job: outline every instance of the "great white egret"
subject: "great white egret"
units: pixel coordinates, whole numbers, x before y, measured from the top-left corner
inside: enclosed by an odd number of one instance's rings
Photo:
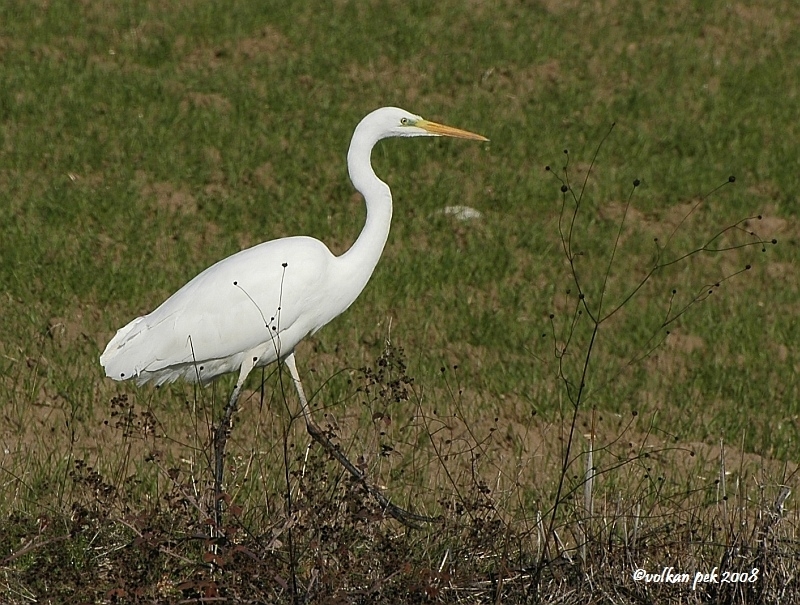
[[[215,433],[215,496],[219,502],[224,462],[224,445],[242,387],[252,369],[280,360],[286,363],[296,388],[309,433],[368,488],[365,478],[330,441],[312,417],[296,365],[294,351],[299,342],[345,311],[363,290],[375,268],[387,240],[392,214],[392,198],[389,186],[376,176],[371,165],[371,151],[378,141],[392,137],[441,136],[487,141],[484,136],[432,122],[398,108],[386,107],[371,112],[356,126],[346,158],[351,181],[367,202],[366,224],[352,247],[340,256],[334,256],[322,242],[302,235],[265,242],[221,260],[192,279],[150,314],[137,318],[118,330],[99,358],[107,376],[118,381],[133,379],[139,384],[153,382],[157,385],[178,380],[206,383],[223,374],[240,371],[223,418]],[[403,511],[394,506],[377,490],[369,488],[394,516]]]

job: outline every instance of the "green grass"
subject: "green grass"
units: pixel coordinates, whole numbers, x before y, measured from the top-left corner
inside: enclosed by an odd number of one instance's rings
[[[800,15],[794,4],[761,0],[753,3],[407,2],[385,1],[327,3],[135,3],[5,2],[0,9],[0,315],[0,520],[0,565],[11,574],[5,584],[58,603],[58,587],[29,579],[46,551],[51,572],[94,569],[98,558],[82,558],[90,528],[109,528],[104,553],[145,530],[139,518],[180,487],[207,480],[207,430],[232,380],[205,390],[179,385],[155,391],[105,380],[97,358],[115,329],[153,308],[205,266],[256,242],[301,233],[320,238],[337,254],[353,243],[365,214],[347,179],[345,155],[353,126],[372,108],[391,104],[490,137],[489,145],[446,140],[385,141],[372,154],[376,172],[392,186],[396,206],[389,242],[372,280],[352,308],[300,347],[297,355],[306,382],[352,455],[367,451],[371,470],[401,502],[433,514],[454,514],[453,501],[487,523],[473,536],[459,523],[406,536],[398,560],[435,569],[445,552],[474,553],[503,541],[489,521],[502,519],[508,535],[536,535],[535,512],[552,510],[563,449],[553,435],[569,428],[573,411],[553,348],[569,336],[577,292],[559,239],[560,183],[564,167],[577,195],[592,164],[577,224],[575,263],[590,304],[596,304],[632,181],[639,179],[608,282],[605,309],[613,308],[652,265],[655,236],[663,244],[696,201],[735,174],[737,182],[713,193],[681,224],[669,246],[673,256],[695,248],[746,216],[761,238],[781,241],[763,254],[758,246],[693,257],[656,273],[639,295],[601,327],[577,420],[579,436],[597,429],[601,466],[611,468],[619,446],[669,448],[659,462],[675,493],[707,493],[720,457],[709,449],[698,468],[680,453],[725,444],[742,461],[743,484],[758,474],[763,504],[782,481],[795,489],[798,448],[797,196],[800,189],[797,113],[800,41],[792,27]],[[285,397],[272,367],[262,391],[256,375],[232,443],[234,493],[251,532],[259,535],[284,521],[285,471],[309,467],[302,499],[319,504],[319,523],[356,551],[366,538],[331,512],[346,485],[319,456],[304,460],[306,440],[291,392]],[[403,349],[414,389],[393,403],[364,392],[363,373],[384,350],[386,338]],[[676,307],[746,264],[754,265],[682,316],[663,345],[645,357],[677,287]],[[668,506],[639,474],[628,481],[608,470],[597,485],[611,495],[622,489],[681,519],[697,502]],[[566,379],[578,384],[591,328],[583,318],[562,365]],[[37,535],[36,518],[47,518],[49,531],[73,537],[6,559]],[[74,474],[76,459],[84,459],[117,491],[117,497],[99,501],[94,481]],[[171,521],[154,516],[153,536],[193,531],[185,510]],[[112,565],[140,570],[141,587],[160,581],[129,548]],[[456,203],[480,209],[482,220],[464,223],[437,212]],[[109,402],[122,393],[136,412],[119,427]],[[340,587],[363,585],[359,570],[342,570]],[[113,575],[100,575],[91,598],[114,588]],[[391,539],[391,527],[367,530],[375,545]],[[493,518],[484,507],[479,480],[491,485]],[[522,539],[519,561],[536,560],[535,547]],[[385,408],[393,421],[382,428],[372,414]],[[286,564],[282,573],[314,567],[305,560]],[[198,545],[190,560],[200,562],[206,549]],[[166,539],[156,550],[171,561]],[[388,443],[396,454],[379,455]]]

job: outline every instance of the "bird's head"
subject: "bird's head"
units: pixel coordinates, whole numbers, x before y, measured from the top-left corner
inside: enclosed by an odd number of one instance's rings
[[[426,120],[419,116],[402,109],[394,107],[384,107],[374,111],[364,118],[359,126],[366,126],[375,134],[377,139],[392,137],[442,136],[483,141],[489,141],[484,136],[467,131]]]

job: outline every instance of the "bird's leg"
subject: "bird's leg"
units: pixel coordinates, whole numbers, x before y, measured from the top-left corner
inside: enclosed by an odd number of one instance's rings
[[[247,353],[241,365],[240,373],[235,386],[221,420],[214,432],[213,442],[214,450],[214,505],[216,533],[221,536],[222,520],[222,495],[224,470],[224,460],[225,448],[231,427],[233,414],[237,411],[238,400],[245,381],[248,375],[253,368],[257,359]]]
[[[358,468],[353,465],[337,445],[333,443],[312,417],[310,408],[297,369],[293,352],[285,358],[285,363],[288,367],[299,397],[307,429],[310,436],[324,447],[369,493],[373,495],[388,514],[405,525],[414,528],[419,528],[416,522],[438,522],[438,519],[416,514],[406,510],[392,503],[383,493],[368,482],[366,476]]]

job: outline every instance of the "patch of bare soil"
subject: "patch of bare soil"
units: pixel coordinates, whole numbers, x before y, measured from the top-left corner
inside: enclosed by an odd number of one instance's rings
[[[504,100],[514,102],[517,106],[521,106],[537,96],[542,89],[558,85],[564,77],[560,62],[556,59],[549,59],[544,62],[531,65],[524,68],[509,68],[498,66],[487,69],[481,76],[481,86],[488,91],[503,95]]]
[[[236,53],[244,59],[274,58],[278,55],[286,52],[290,47],[289,40],[278,30],[270,25],[266,25],[253,36],[241,39],[236,44]]]
[[[343,67],[342,76],[348,80],[351,85],[356,86],[360,89],[375,90],[395,90],[402,89],[402,103],[407,106],[416,106],[420,104],[419,100],[422,90],[430,89],[429,82],[433,75],[418,68],[415,61],[408,61],[397,64],[384,55],[375,60],[367,62],[353,62]]]
[[[179,37],[175,44],[176,50],[184,55],[182,66],[188,70],[215,70],[221,68],[231,61],[239,63],[243,62],[262,61],[270,63],[279,61],[283,58],[290,56],[295,52],[288,38],[273,26],[265,25],[255,35],[224,43],[214,47],[197,47],[189,48],[189,44],[185,38]]]
[[[197,211],[197,201],[190,193],[177,187],[171,183],[165,182],[159,183],[148,183],[142,186],[142,196],[146,198],[154,198],[156,206],[171,213],[190,214],[195,214]]]
[[[202,109],[213,109],[220,113],[229,113],[232,108],[231,102],[227,98],[220,94],[216,93],[209,93],[189,92],[180,103],[180,110],[185,113],[190,107]]]

